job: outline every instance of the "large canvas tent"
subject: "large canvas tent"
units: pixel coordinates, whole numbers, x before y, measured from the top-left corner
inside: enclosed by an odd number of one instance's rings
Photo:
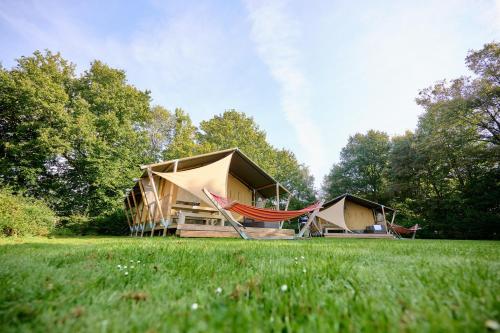
[[[393,223],[395,216],[395,210],[391,208],[375,202],[346,193],[335,198],[325,203],[318,214],[318,225],[321,230],[317,230],[327,237],[331,234],[345,233],[356,234],[383,234],[390,235],[387,220],[389,214]]]
[[[233,229],[224,226],[225,219],[203,192],[204,188],[212,192],[247,205],[257,206],[270,198],[276,205],[285,198],[290,198],[289,192],[280,184],[257,165],[237,148],[212,153],[158,163],[140,166],[144,171],[141,177],[127,195],[124,202],[127,209],[131,232],[139,236],[149,231],[151,236],[157,231],[162,231],[164,235],[170,230],[177,230],[178,234],[187,236],[192,235],[215,235],[224,232],[230,233],[221,235],[229,237],[235,234]],[[290,231],[282,229],[275,230],[270,233],[289,233]],[[235,219],[242,222],[244,218],[235,214]],[[203,227],[209,225],[208,229]]]

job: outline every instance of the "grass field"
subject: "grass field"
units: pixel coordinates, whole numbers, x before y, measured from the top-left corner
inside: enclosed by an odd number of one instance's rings
[[[220,239],[122,238],[0,239],[0,332],[36,331],[41,332],[124,332],[244,331],[263,332],[338,332],[342,331],[385,332],[484,332],[486,320],[500,321],[500,243],[480,241],[417,241],[321,239],[302,241],[249,241]]]

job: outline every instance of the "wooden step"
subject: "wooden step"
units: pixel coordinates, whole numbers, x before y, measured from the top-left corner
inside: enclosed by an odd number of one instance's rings
[[[178,224],[176,233],[179,237],[198,238],[198,237],[203,238],[239,238],[240,236],[232,226],[215,226],[191,224]],[[246,234],[250,237],[255,238],[278,239],[293,239],[295,234],[294,230],[290,229],[260,228],[254,228],[248,227],[243,229]]]
[[[375,239],[394,239],[394,236],[390,234],[378,234],[372,233],[374,234],[365,233],[367,234],[346,233],[330,233],[328,234],[324,234],[325,239],[326,238],[354,238]]]

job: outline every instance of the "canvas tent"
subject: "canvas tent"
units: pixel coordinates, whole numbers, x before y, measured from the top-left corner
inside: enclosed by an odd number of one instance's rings
[[[144,171],[124,200],[132,234],[141,235],[149,231],[151,236],[157,231],[161,231],[164,235],[171,229],[178,233],[193,234],[203,229],[202,225],[211,226],[209,231],[213,234],[227,230],[233,235],[234,231],[224,226],[225,219],[209,200],[203,192],[204,187],[212,192],[247,205],[255,206],[259,202],[269,199],[276,203],[290,197],[289,192],[280,184],[258,166],[237,148],[225,150],[186,158],[141,166]],[[243,216],[235,215],[236,220],[243,221]],[[282,230],[275,232],[288,233],[289,231]]]
[[[315,230],[320,232],[325,236],[331,233],[352,233],[356,234],[375,233],[380,234],[382,233],[389,234],[387,218],[389,214],[393,223],[395,216],[395,210],[375,202],[346,193],[331,200],[325,203],[322,210],[318,214],[318,223],[320,230]]]

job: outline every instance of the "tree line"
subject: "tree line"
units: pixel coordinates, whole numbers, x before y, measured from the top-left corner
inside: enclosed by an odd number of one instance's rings
[[[100,61],[95,61],[80,75],[75,74],[75,66],[58,53],[36,51],[32,55],[20,57],[11,69],[0,67],[0,186],[25,195],[43,199],[60,216],[100,217],[122,210],[124,192],[133,185],[133,179],[141,174],[138,165],[183,157],[234,147],[238,147],[292,192],[294,196],[290,207],[298,207],[315,200],[314,180],[306,166],[300,163],[290,150],[274,148],[268,141],[265,133],[251,117],[235,110],[228,110],[194,126],[188,114],[181,109],[170,110],[151,103],[150,91],[142,91],[128,83],[124,71],[112,68]]]
[[[20,57],[11,69],[0,66],[0,188],[43,200],[61,217],[97,218],[121,216],[124,192],[133,185],[133,178],[140,176],[139,165],[235,147],[239,148],[293,193],[290,209],[299,208],[317,199],[313,178],[307,166],[299,162],[293,152],[271,146],[265,133],[251,117],[235,110],[227,110],[194,126],[188,113],[179,108],[172,111],[152,103],[149,91],[138,89],[128,82],[124,71],[112,68],[100,61],[94,61],[86,71],[77,75],[73,64],[57,53],[36,51],[32,55]],[[340,159],[324,178],[320,194],[326,199],[348,192],[388,205],[398,210],[398,222],[405,225],[418,223],[424,227],[420,234],[425,237],[470,238],[498,238],[500,218],[500,116],[499,112],[500,82],[500,47],[498,43],[491,43],[467,55],[466,63],[473,75],[438,83],[420,92],[416,100],[423,110],[416,129],[391,138],[387,133],[373,130],[351,136],[341,152]]]
[[[322,190],[324,196],[330,198],[348,192],[390,205],[398,210],[399,221],[407,225],[418,223],[425,228],[420,232],[424,237],[455,238],[499,238],[500,228],[500,43],[488,43],[481,50],[469,52],[465,62],[472,75],[438,83],[421,91],[415,101],[424,109],[415,130],[390,138],[387,133],[371,130],[364,134],[359,133],[350,137],[346,146],[342,149],[339,163],[334,164],[323,181]]]

